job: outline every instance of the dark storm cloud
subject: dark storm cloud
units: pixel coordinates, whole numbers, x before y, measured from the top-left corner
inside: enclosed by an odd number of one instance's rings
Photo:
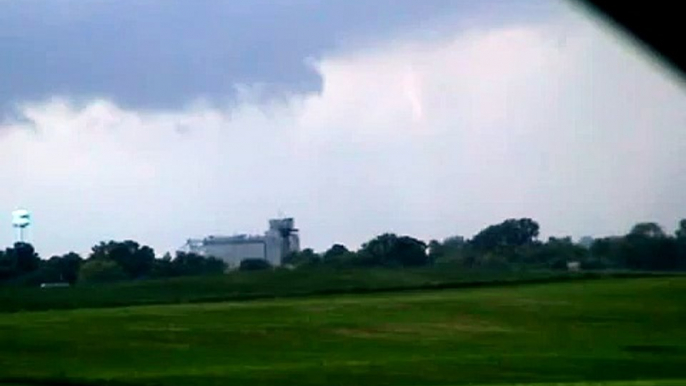
[[[320,89],[320,78],[306,63],[306,58],[317,58],[328,50],[340,49],[341,44],[378,39],[402,29],[422,29],[435,19],[504,5],[496,1],[488,2],[488,6],[469,4],[465,1],[443,0],[420,1],[412,0],[339,1],[321,0],[264,0],[242,1],[199,0],[189,1],[155,0],[56,0],[52,1],[0,1],[0,105],[4,110],[19,102],[38,100],[56,95],[85,100],[95,97],[106,97],[125,107],[142,108],[177,108],[197,98],[226,103],[236,84],[261,84],[271,93],[307,92]]]

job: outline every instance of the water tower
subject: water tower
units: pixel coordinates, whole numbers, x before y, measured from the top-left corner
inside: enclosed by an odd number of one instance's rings
[[[31,216],[29,211],[25,209],[19,209],[12,212],[12,223],[13,227],[17,229],[18,242],[23,243],[24,241],[24,231],[31,223]]]

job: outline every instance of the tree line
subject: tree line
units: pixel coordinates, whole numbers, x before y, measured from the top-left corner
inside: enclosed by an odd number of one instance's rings
[[[487,227],[469,239],[455,235],[442,240],[432,240],[427,243],[414,237],[389,233],[379,235],[365,243],[357,250],[350,250],[342,244],[335,244],[323,253],[317,253],[309,248],[284,257],[282,262],[285,268],[295,269],[325,267],[339,268],[392,267],[416,267],[448,264],[469,269],[499,269],[528,268],[562,270],[568,269],[570,262],[585,270],[619,269],[653,271],[686,271],[686,219],[680,221],[675,232],[669,235],[657,223],[647,222],[636,224],[626,235],[593,239],[588,237],[575,242],[569,237],[550,237],[545,243],[539,239],[540,224],[529,218],[507,220]],[[31,285],[54,282],[75,283],[90,283],[159,278],[221,274],[227,270],[227,264],[219,258],[177,251],[173,257],[168,253],[159,259],[152,248],[130,240],[102,242],[92,248],[86,259],[73,252],[43,260],[29,243],[18,243],[0,252],[0,283],[11,283]],[[267,260],[247,259],[241,262],[239,269],[247,271],[272,269]]]
[[[284,258],[284,263],[294,267],[314,267],[318,266],[351,267],[383,266],[392,267],[405,267],[450,264],[466,268],[508,269],[517,268],[528,268],[562,270],[568,269],[570,262],[582,269],[589,270],[613,269],[619,270],[668,271],[686,270],[686,219],[680,221],[674,234],[667,234],[658,224],[650,222],[638,223],[626,235],[593,239],[587,236],[576,242],[569,237],[551,237],[544,241],[538,240],[540,225],[530,218],[507,219],[506,221],[486,227],[470,239],[457,235],[441,240],[432,240],[426,243],[415,238],[388,233],[378,236],[366,243],[357,251],[351,251],[341,244],[336,244],[320,255],[309,248]]]
[[[125,280],[217,274],[226,271],[226,265],[222,260],[212,257],[207,257],[192,253],[177,252],[173,258],[169,253],[158,259],[152,248],[130,240],[102,242],[93,247],[89,255],[84,259],[79,254],[71,252],[61,256],[53,256],[46,260],[40,258],[30,243],[15,243],[13,247],[0,251],[0,282],[31,285],[59,282],[73,284],[77,282],[86,283],[111,282]]]

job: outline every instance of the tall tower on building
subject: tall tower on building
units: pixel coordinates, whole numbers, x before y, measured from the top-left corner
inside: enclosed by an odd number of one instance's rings
[[[268,241],[269,260],[277,264],[280,264],[282,259],[290,253],[299,251],[299,238],[298,229],[295,228],[293,218],[269,219],[269,229],[265,235]]]

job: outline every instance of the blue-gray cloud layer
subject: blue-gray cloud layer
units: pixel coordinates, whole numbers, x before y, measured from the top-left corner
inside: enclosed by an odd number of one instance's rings
[[[296,92],[317,91],[321,85],[318,75],[306,65],[306,58],[317,58],[327,51],[341,49],[352,42],[369,42],[401,31],[433,32],[437,27],[437,20],[452,23],[468,15],[493,12],[515,18],[519,15],[532,16],[543,7],[540,3],[529,1],[506,2],[494,1],[478,3],[450,0],[415,1],[411,0],[339,1],[323,0],[262,0],[240,1],[203,0],[185,1],[163,0],[65,0],[39,1],[0,1],[0,106],[4,109],[17,103],[58,95],[76,98],[106,97],[125,107],[142,108],[177,108],[197,98],[222,102],[229,98],[235,84],[264,84],[273,92]]]

